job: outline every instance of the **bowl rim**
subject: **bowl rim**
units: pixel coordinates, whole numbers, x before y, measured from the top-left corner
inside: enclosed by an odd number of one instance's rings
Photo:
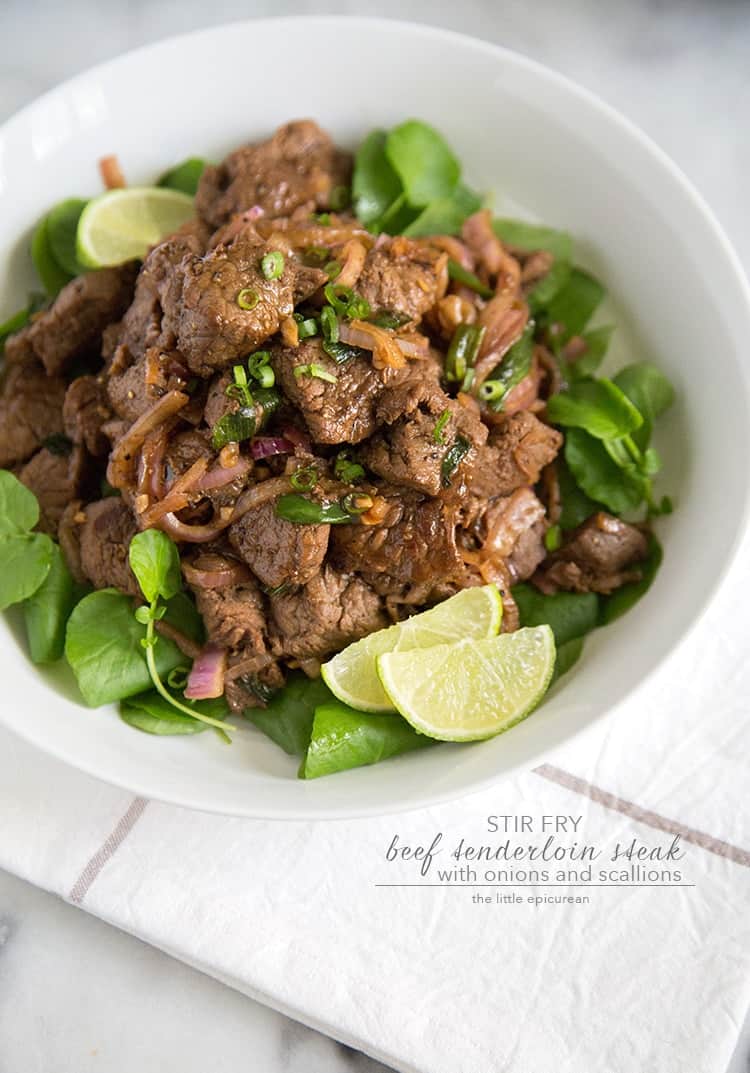
[[[144,61],[165,47],[179,47],[183,42],[252,27],[288,27],[356,25],[362,28],[405,32],[467,47],[525,71],[584,103],[648,154],[669,175],[702,218],[733,276],[750,329],[750,281],[729,237],[703,195],[670,156],[634,122],[594,92],[542,62],[507,47],[469,34],[419,22],[387,17],[338,14],[312,14],[237,19],[160,38],[128,50],[76,73],[33,99],[0,124],[0,139],[25,123],[36,108],[84,80],[115,71],[119,66]],[[529,767],[530,762],[519,758],[500,771],[477,779],[471,786],[425,792],[419,800],[405,799],[367,805],[354,801],[346,808],[316,805],[312,800],[285,810],[250,799],[242,807],[215,802],[197,803],[184,793],[155,791],[153,785],[140,783],[136,770],[129,777],[102,773],[94,762],[33,733],[33,723],[6,720],[0,711],[0,725],[43,752],[100,781],[144,798],[212,814],[281,821],[353,819],[406,813],[479,793]],[[567,746],[637,696],[700,625],[735,564],[750,523],[750,483],[743,490],[743,503],[728,555],[719,566],[695,615],[676,629],[670,650],[616,701],[603,707],[563,739]],[[750,409],[750,380],[746,374],[743,378],[746,401]],[[532,763],[542,762],[547,754],[541,753]]]

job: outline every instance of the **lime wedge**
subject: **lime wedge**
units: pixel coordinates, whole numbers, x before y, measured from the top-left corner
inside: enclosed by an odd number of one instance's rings
[[[82,213],[78,222],[76,254],[81,263],[92,268],[116,265],[132,259],[143,259],[149,247],[176,230],[195,215],[194,200],[184,193],[166,188],[150,187],[129,187],[109,191],[90,201]]]
[[[393,711],[393,705],[383,689],[377,673],[377,658],[385,653],[410,651],[444,644],[464,638],[487,638],[498,634],[502,617],[502,600],[495,585],[464,589],[437,606],[393,626],[376,632],[350,645],[322,667],[322,675],[329,688],[339,700],[358,710],[369,712]]]
[[[465,741],[489,738],[508,729],[530,714],[546,692],[554,670],[555,658],[554,637],[549,626],[543,625],[476,641],[464,640],[411,653],[393,652],[378,657],[378,669],[382,684],[397,710],[417,731],[436,739],[448,741]]]

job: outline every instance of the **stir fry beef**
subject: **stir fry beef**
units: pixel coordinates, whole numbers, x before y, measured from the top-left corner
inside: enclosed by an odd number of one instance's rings
[[[313,441],[322,444],[358,443],[374,433],[377,427],[376,414],[377,399],[383,391],[383,378],[366,356],[355,356],[340,365],[326,354],[319,339],[304,340],[297,348],[277,346],[272,349],[272,364],[277,380],[286,397],[301,411]]]
[[[109,440],[103,430],[103,426],[113,417],[103,378],[85,375],[73,380],[67,388],[62,411],[65,433],[74,444],[84,446],[92,456],[105,456],[109,449]]]
[[[75,358],[86,356],[98,357],[103,332],[107,326],[121,317],[131,302],[137,270],[136,264],[132,262],[116,268],[107,268],[87,273],[74,279],[63,288],[50,308],[33,319],[29,325],[7,342],[6,347],[7,361],[12,362],[33,357],[41,361],[50,377],[64,372]]]
[[[445,291],[447,284],[447,254],[435,248],[404,237],[396,237],[373,249],[367,255],[363,269],[357,281],[357,291],[369,304],[373,313],[394,315],[402,320],[403,326],[416,327],[426,313],[431,310]]]
[[[455,541],[455,519],[451,508],[438,499],[430,499],[413,492],[390,489],[382,497],[385,503],[383,518],[378,524],[368,525],[364,524],[336,527],[332,536],[332,562],[341,570],[358,573],[381,594],[385,595],[416,583],[451,578],[460,573],[461,567]]]
[[[85,576],[95,588],[113,587],[136,597],[140,591],[129,565],[128,552],[130,541],[137,531],[137,526],[132,512],[125,502],[117,496],[87,504],[82,512],[83,516],[79,536],[81,568]]]
[[[318,573],[324,561],[328,547],[330,528],[329,524],[295,524],[277,516],[274,501],[269,501],[246,513],[228,529],[229,541],[237,553],[267,589],[277,589],[283,586],[304,585]]]
[[[403,486],[437,497],[443,489],[461,481],[471,470],[477,456],[476,450],[487,440],[487,427],[472,413],[437,389],[422,407],[374,435],[361,450],[360,458],[371,471],[394,485]],[[452,456],[457,458],[456,464],[452,465]]]
[[[640,580],[643,575],[637,565],[645,559],[648,553],[648,541],[641,530],[605,512],[597,512],[571,533],[562,547],[550,556],[548,561],[533,579],[537,587],[546,593],[553,593],[560,589],[578,592],[595,592],[607,594],[627,583]]]
[[[294,593],[283,593],[270,598],[271,613],[270,628],[272,651],[280,658],[300,660],[309,659],[322,659],[350,643],[388,624],[379,596],[360,578],[336,570],[326,564],[302,589]]]
[[[521,411],[505,419],[502,423],[491,430],[488,443],[478,451],[477,463],[473,469],[470,488],[473,494],[482,497],[507,496],[518,488],[536,484],[544,467],[554,460],[562,445],[562,436],[558,431],[543,423],[531,412]]]
[[[41,512],[38,527],[42,531],[55,536],[64,510],[70,501],[83,494],[86,489],[87,466],[84,448],[62,443],[53,450],[42,448],[25,464],[18,474],[18,479],[36,495]]]
[[[318,663],[348,643],[467,587],[495,581],[503,592],[505,630],[520,625],[511,586],[530,578],[542,591],[608,592],[639,577],[648,542],[642,531],[602,512],[592,516],[551,555],[545,550],[545,534],[556,510],[543,475],[562,448],[562,435],[543,421],[544,400],[561,386],[555,357],[538,343],[531,373],[492,409],[479,390],[524,329],[529,314],[524,287],[549,269],[548,261],[522,265],[492,232],[487,213],[470,218],[461,237],[411,238],[370,235],[347,213],[314,219],[310,213],[339,207],[333,190],[349,181],[351,161],[314,122],[289,122],[266,142],[241,148],[203,174],[196,201],[199,217],[150,250],[139,273],[134,265],[88,273],[65,287],[51,307],[6,342],[8,365],[0,396],[0,467],[13,467],[41,501],[41,528],[57,535],[75,579],[139,595],[128,561],[129,542],[138,529],[159,526],[176,541],[209,641],[226,649],[225,696],[235,712],[264,703],[292,666],[314,674]],[[458,372],[447,352],[470,324],[479,335],[467,367]],[[491,290],[487,299],[448,277],[447,253]],[[105,361],[99,374],[70,377],[71,363],[80,358]],[[90,503],[105,476],[121,495]]]
[[[64,427],[62,409],[66,388],[64,381],[60,377],[46,377],[43,368],[34,360],[17,364],[10,364],[6,371],[0,397],[0,468],[7,468],[26,461],[43,443],[48,437],[64,434]]]
[[[285,124],[268,140],[259,144],[248,145],[234,151],[219,165],[205,168],[196,197],[196,206],[200,215],[214,227],[219,227],[233,215],[257,206],[271,217],[289,216],[294,210],[305,208],[311,211],[330,207],[331,194],[337,187],[348,184],[351,171],[351,158],[336,147],[329,136],[310,119]]]

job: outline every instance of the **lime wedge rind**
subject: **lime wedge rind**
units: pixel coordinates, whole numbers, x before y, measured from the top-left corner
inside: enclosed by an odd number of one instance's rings
[[[553,632],[545,625],[479,640],[467,640],[420,650],[407,655],[399,652],[383,653],[377,660],[378,672],[383,687],[397,711],[419,732],[435,739],[454,742],[480,740],[495,736],[511,728],[531,714],[545,695],[553,675],[556,655]]]
[[[193,199],[184,193],[167,188],[155,187],[127,187],[108,191],[91,200],[83,211],[78,224],[76,254],[81,263],[90,268],[112,266],[133,259],[144,259],[148,248],[175,231],[195,215]]]
[[[376,660],[381,655],[391,651],[407,652],[459,640],[463,637],[483,638],[497,635],[502,619],[502,601],[497,586],[488,585],[464,590],[434,608],[370,635],[350,645],[322,667],[322,678],[337,698],[349,706],[365,712],[393,712],[394,708],[379,680]]]

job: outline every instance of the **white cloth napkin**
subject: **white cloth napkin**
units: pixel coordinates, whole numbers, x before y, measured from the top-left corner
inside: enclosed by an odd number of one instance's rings
[[[402,1070],[425,1073],[714,1073],[726,1069],[750,1000],[750,815],[747,808],[750,680],[745,612],[750,573],[748,547],[701,625],[637,699],[546,761],[544,766],[458,802],[399,816],[350,822],[286,823],[220,818],[141,800],[67,768],[2,731],[0,735],[0,866],[54,892],[270,1006]],[[639,868],[680,871],[680,886],[531,888],[520,883],[501,888],[436,885],[456,843],[544,845],[543,817],[574,816],[578,830],[557,835],[557,844],[586,843],[602,851],[593,868],[617,868],[640,880]],[[680,861],[607,861],[617,844],[669,848],[677,832]],[[440,850],[425,877],[418,862],[387,862],[389,845],[429,846],[441,832]],[[488,831],[488,817],[531,817],[532,833]],[[490,868],[551,867],[515,861],[474,864],[479,883]],[[554,901],[535,905],[527,899],[579,897],[589,902]]]

